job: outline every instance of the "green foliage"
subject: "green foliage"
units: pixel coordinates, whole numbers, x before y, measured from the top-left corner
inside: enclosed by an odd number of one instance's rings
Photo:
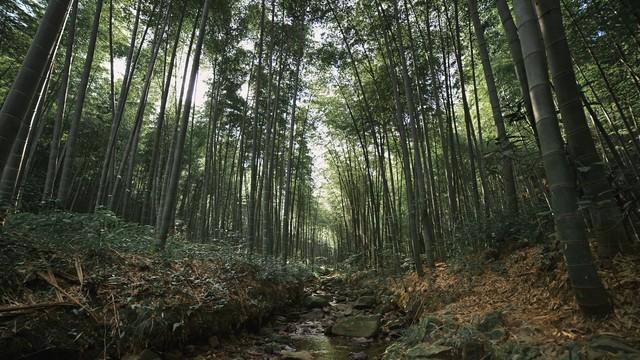
[[[273,261],[269,261],[258,264],[253,264],[261,267],[260,271],[258,273],[258,278],[259,280],[268,282],[276,280],[293,283],[309,279],[313,274],[310,268],[303,263],[299,262],[291,262],[285,265],[282,264],[275,259]]]
[[[463,223],[456,232],[454,247],[457,254],[466,254],[485,249],[501,250],[538,243],[544,239],[545,235],[552,230],[552,219],[546,208],[539,208],[527,207],[516,214],[505,211],[495,212],[485,218]]]
[[[96,249],[107,247],[117,250],[125,250],[133,252],[151,252],[153,240],[153,231],[151,227],[126,222],[116,217],[114,213],[106,210],[100,210],[90,214],[79,214],[60,211],[50,211],[37,214],[24,212],[10,215],[1,231],[6,234],[20,234],[29,236],[30,238],[46,247],[63,247],[81,250]]]
[[[422,318],[418,323],[411,326],[405,329],[402,333],[401,341],[409,346],[415,345],[423,341],[428,334],[429,322],[429,318]]]
[[[175,233],[164,252],[156,254],[154,250],[155,239],[153,227],[126,222],[116,216],[113,212],[103,209],[91,214],[82,214],[59,211],[48,211],[37,214],[24,212],[10,215],[7,219],[4,227],[0,230],[2,235],[28,239],[44,249],[67,249],[71,253],[100,253],[104,248],[127,254],[139,254],[157,256],[166,259],[199,259],[203,260],[217,259],[222,261],[228,273],[235,273],[240,268],[248,267],[254,270],[261,281],[285,281],[297,282],[308,278],[313,273],[304,263],[291,261],[284,266],[277,258],[265,260],[261,257],[249,256],[244,245],[232,246],[230,241],[217,240],[204,244],[189,242],[179,239],[185,235],[181,233]]]
[[[431,333],[439,329],[443,325],[441,320],[437,318],[428,316],[422,318],[416,323],[403,330],[401,337],[400,342],[405,345],[409,347],[413,346],[424,341]]]

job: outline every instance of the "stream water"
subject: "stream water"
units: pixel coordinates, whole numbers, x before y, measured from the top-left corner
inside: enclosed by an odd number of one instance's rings
[[[388,343],[382,336],[360,337],[336,336],[330,335],[328,331],[337,321],[357,315],[371,315],[375,313],[372,307],[354,309],[355,296],[333,288],[322,290],[315,289],[307,293],[321,296],[330,302],[317,306],[309,305],[286,309],[282,312],[273,316],[270,322],[266,324],[256,333],[246,333],[234,339],[225,339],[219,347],[205,355],[205,359],[217,359],[252,360],[256,359],[267,360],[277,359],[322,360],[379,359],[384,352]]]
[[[383,354],[386,348],[386,342],[375,341],[365,342],[357,342],[344,337],[331,337],[324,335],[308,335],[304,336],[292,336],[292,343],[295,348],[300,351],[308,351],[312,354],[314,359],[318,360],[353,359],[360,355],[360,359],[377,359]]]
[[[355,338],[325,335],[325,330],[329,325],[335,315],[335,309],[338,303],[332,302],[328,308],[328,312],[323,311],[321,312],[315,309],[309,312],[302,313],[298,321],[288,325],[288,328],[295,330],[287,334],[290,341],[291,347],[298,351],[308,351],[316,360],[353,359],[377,359],[384,353],[386,346],[386,342],[375,338]]]

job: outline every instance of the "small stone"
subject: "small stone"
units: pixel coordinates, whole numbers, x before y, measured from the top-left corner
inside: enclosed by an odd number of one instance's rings
[[[295,352],[295,349],[292,347],[288,345],[284,345],[283,347],[283,351],[288,352]]]
[[[313,360],[313,356],[307,351],[298,351],[294,352],[284,351],[282,352],[281,353],[282,359],[293,360]]]
[[[369,358],[365,352],[358,352],[356,353],[352,353],[351,355],[351,359],[356,360],[365,360]]]

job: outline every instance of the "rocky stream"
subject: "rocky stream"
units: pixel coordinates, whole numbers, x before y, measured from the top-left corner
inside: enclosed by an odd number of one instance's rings
[[[177,359],[190,356],[196,359],[289,359],[307,360],[376,359],[381,357],[391,339],[398,336],[401,324],[397,323],[390,298],[376,293],[368,288],[352,289],[343,284],[344,279],[325,275],[313,288],[306,289],[306,296],[302,304],[281,310],[254,331],[246,332],[226,338],[211,337],[205,346],[189,346],[184,350],[188,353],[177,352],[164,354],[164,359]],[[138,360],[152,360],[153,356],[142,357],[136,356]]]

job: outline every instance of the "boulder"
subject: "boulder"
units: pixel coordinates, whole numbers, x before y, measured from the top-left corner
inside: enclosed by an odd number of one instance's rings
[[[321,320],[324,316],[324,312],[319,308],[315,308],[310,311],[311,312],[306,313],[301,316],[301,319],[312,321],[316,321]]]
[[[377,333],[379,326],[379,316],[375,315],[371,315],[367,316],[363,315],[357,315],[343,318],[336,322],[331,328],[331,333],[338,336],[359,337],[369,337],[373,336]]]
[[[376,299],[374,296],[368,295],[364,295],[366,296],[362,296],[357,299],[353,306],[356,309],[363,309],[372,308],[376,303]]]
[[[336,304],[334,307],[334,308],[339,315],[343,315],[347,316],[352,314],[353,313],[353,309],[351,305],[347,304]]]
[[[315,308],[321,308],[326,306],[329,305],[329,300],[323,296],[317,295],[310,295],[312,296],[308,296],[305,300],[305,303],[306,307],[310,309]]]

